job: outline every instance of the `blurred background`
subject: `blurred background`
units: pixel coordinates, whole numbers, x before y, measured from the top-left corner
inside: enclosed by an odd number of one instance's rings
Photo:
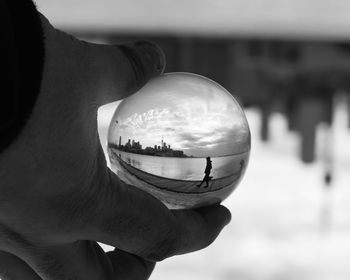
[[[350,268],[348,264],[350,257],[350,104],[350,2],[346,0],[197,0],[94,0],[36,0],[39,10],[57,27],[88,41],[104,43],[121,43],[139,39],[148,39],[160,44],[167,56],[166,72],[183,71],[198,73],[217,81],[230,91],[244,106],[252,134],[252,150],[248,170],[240,186],[224,203],[232,212],[232,221],[214,243],[208,248],[202,251],[169,259],[159,263],[151,277],[152,280],[168,279],[215,280],[287,280],[291,279],[350,280]],[[110,120],[118,102],[104,106],[99,112],[99,126],[102,145],[106,147],[106,134]]]

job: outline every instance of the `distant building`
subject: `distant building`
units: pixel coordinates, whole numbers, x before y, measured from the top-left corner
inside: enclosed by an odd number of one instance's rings
[[[131,141],[129,138],[128,141],[125,145],[126,150],[127,149],[130,149],[131,147]]]
[[[154,145],[154,147],[147,147],[143,149],[141,144],[140,141],[136,141],[135,139],[128,139],[128,142],[124,145],[122,145],[122,140],[120,135],[119,140],[119,145],[113,144],[112,147],[126,152],[138,154],[142,154],[149,155],[165,157],[186,157],[188,156],[184,154],[184,152],[180,150],[175,150],[177,151],[172,150],[170,145],[166,143],[162,138],[161,142],[161,146]]]

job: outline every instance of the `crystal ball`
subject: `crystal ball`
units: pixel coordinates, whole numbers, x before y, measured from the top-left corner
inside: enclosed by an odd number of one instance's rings
[[[240,182],[244,174],[248,163],[250,150],[250,132],[247,120],[241,106],[228,91],[214,81],[199,75],[188,73],[168,73],[153,79],[137,92],[122,101],[117,108],[111,121],[108,133],[108,152],[112,170],[123,181],[132,187],[136,187],[149,193],[160,200],[170,209],[194,208],[219,203],[230,195]]]

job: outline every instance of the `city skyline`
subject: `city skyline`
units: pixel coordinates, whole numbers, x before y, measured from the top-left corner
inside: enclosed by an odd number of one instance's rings
[[[250,144],[250,137],[248,125],[243,112],[239,105],[229,93],[225,93],[221,87],[214,83],[209,86],[200,82],[196,83],[184,77],[178,80],[171,79],[171,86],[165,79],[155,85],[148,84],[139,92],[129,97],[118,106],[116,114],[118,118],[114,118],[109,134],[110,139],[119,139],[120,135],[124,139],[137,139],[147,146],[153,146],[154,140],[163,137],[177,150],[182,150],[187,154],[197,157],[230,155],[245,151]]]
[[[153,148],[156,146],[159,147],[166,147],[170,149],[171,147],[171,146],[169,143],[168,146],[165,140],[164,142],[163,136],[159,143],[161,144],[159,145],[156,144],[152,146],[147,146]],[[139,140],[131,139],[129,138],[127,142],[123,145],[124,146],[128,144],[129,144],[133,146],[134,144],[139,145],[140,145],[140,148],[142,148],[142,145]],[[119,147],[122,146],[122,142],[122,138],[120,135],[118,145]],[[117,144],[116,141],[115,144]]]
[[[119,140],[119,142],[109,143],[109,147],[115,148],[119,150],[132,153],[150,155],[162,156],[173,157],[189,157],[181,150],[176,150],[172,149],[170,144],[166,143],[163,139],[163,137],[159,145],[155,144],[151,146],[143,147],[142,143],[139,142],[141,141],[137,141],[134,139],[128,139],[128,141],[123,144],[122,143],[122,138],[120,135]]]

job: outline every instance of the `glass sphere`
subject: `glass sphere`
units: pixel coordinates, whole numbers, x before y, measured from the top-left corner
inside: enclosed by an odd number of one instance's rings
[[[192,208],[210,205],[220,202],[230,195],[242,179],[249,159],[250,147],[250,133],[248,123],[242,108],[227,90],[213,81],[200,75],[188,73],[168,73],[153,79],[136,93],[123,100],[117,108],[110,124],[108,134],[108,152],[112,170],[126,183],[141,189],[151,194],[160,200],[171,209]]]

